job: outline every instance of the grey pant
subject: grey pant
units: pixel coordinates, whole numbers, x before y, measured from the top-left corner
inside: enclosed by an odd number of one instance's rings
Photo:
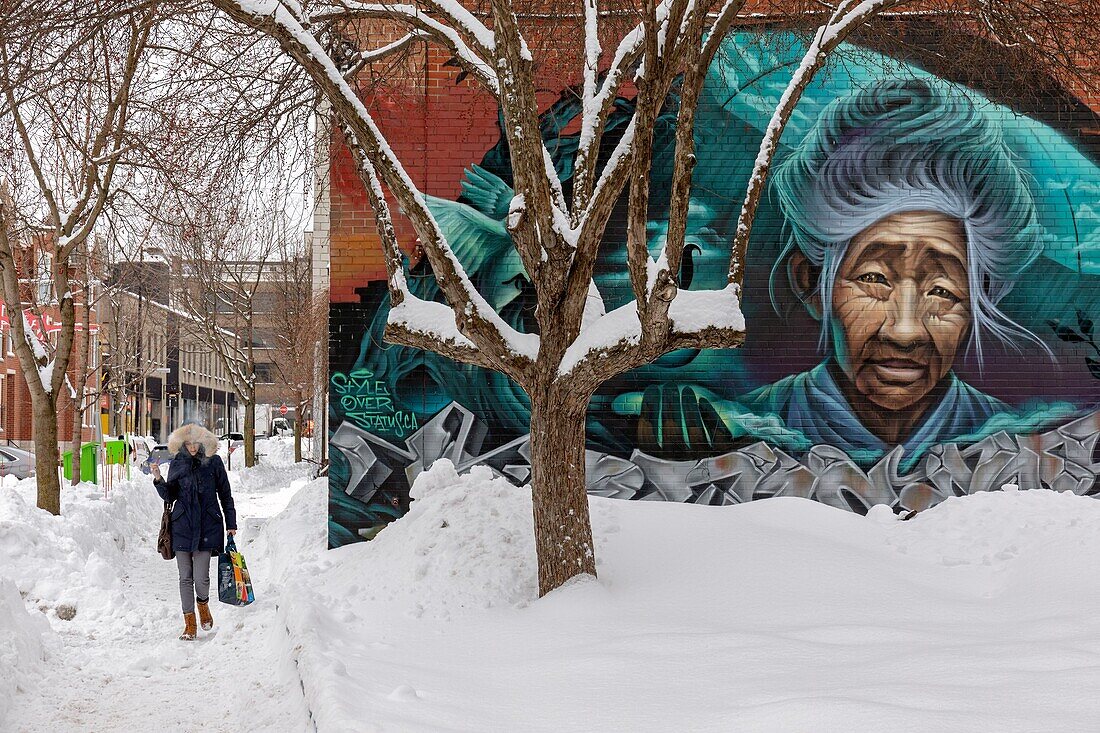
[[[180,593],[183,613],[195,613],[196,594],[199,599],[208,600],[210,589],[210,568],[212,553],[208,551],[198,551],[194,552],[176,552],[176,556],[179,573]]]

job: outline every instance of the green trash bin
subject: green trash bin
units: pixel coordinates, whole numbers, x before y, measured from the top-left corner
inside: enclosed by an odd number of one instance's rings
[[[105,464],[120,465],[125,463],[126,451],[126,445],[125,441],[119,440],[109,440],[104,442],[105,456]]]
[[[82,444],[80,465],[81,471],[81,477],[83,481],[89,481],[98,484],[98,444],[94,443]]]
[[[90,481],[98,484],[97,465],[97,453],[98,443],[87,443],[82,445],[81,450],[80,468],[82,481]],[[63,476],[67,480],[72,480],[72,450],[62,453]]]

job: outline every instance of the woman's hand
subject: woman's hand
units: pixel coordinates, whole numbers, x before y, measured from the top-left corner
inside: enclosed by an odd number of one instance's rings
[[[154,481],[163,479],[159,467],[158,463],[150,463],[150,469],[152,474],[154,478]]]
[[[231,536],[235,535],[237,533],[237,529],[229,529],[228,531],[227,529],[227,534]]]

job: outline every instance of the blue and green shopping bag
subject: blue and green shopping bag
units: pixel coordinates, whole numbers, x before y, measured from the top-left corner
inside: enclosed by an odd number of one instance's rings
[[[218,589],[220,601],[231,605],[242,606],[250,604],[254,601],[254,595],[248,571],[243,555],[237,551],[233,537],[229,536],[226,543],[225,552],[219,556],[218,567]]]

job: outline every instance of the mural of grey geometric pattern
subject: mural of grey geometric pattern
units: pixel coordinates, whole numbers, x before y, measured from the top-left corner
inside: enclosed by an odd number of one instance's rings
[[[899,511],[921,511],[952,497],[998,489],[1011,482],[1023,489],[1043,488],[1092,496],[1100,493],[1100,414],[1100,410],[1056,429],[1034,435],[1011,435],[1001,432],[964,447],[952,443],[933,446],[911,471],[899,472],[904,450],[898,446],[865,472],[838,449],[828,445],[816,445],[799,460],[762,442],[717,456],[687,461],[662,460],[636,450],[628,459],[589,450],[585,458],[589,494],[607,497],[719,505],[735,504],[775,496],[793,496],[816,500],[838,508],[864,513],[873,505],[885,504]],[[485,453],[480,450],[486,431],[471,411],[453,402],[398,446],[346,422],[332,436],[332,444],[342,451],[352,470],[346,493],[366,503],[385,482],[400,475],[408,486],[438,458],[449,458],[461,473],[481,464],[522,486],[530,476],[529,440],[526,435]]]

